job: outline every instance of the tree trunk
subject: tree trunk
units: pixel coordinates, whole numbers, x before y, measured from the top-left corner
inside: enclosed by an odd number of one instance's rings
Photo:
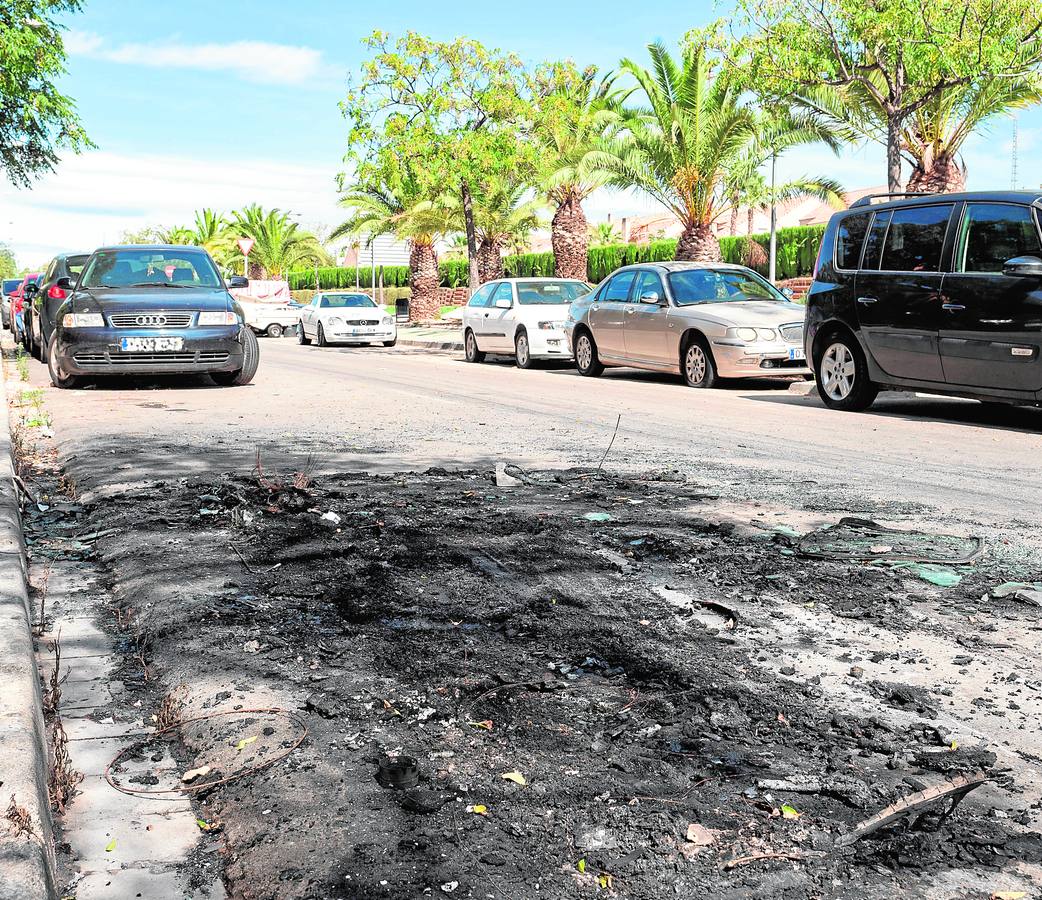
[[[409,320],[414,321],[437,319],[440,308],[439,293],[439,272],[436,252],[432,244],[413,242],[410,251],[410,285],[412,293],[409,308]]]
[[[476,257],[480,283],[486,282],[504,277],[504,271],[501,246],[499,242],[483,238],[478,247]]]
[[[938,193],[961,192],[965,190],[966,182],[966,167],[954,155],[942,154],[928,162],[924,160],[919,161],[913,169],[905,190],[911,193]]]
[[[754,220],[754,216],[755,212],[753,207],[750,205],[747,211],[747,235],[751,236],[753,234]]]
[[[552,221],[551,240],[555,263],[555,277],[586,280],[587,276],[588,238],[588,224],[579,199],[573,194],[569,194],[568,198],[558,206]]]
[[[739,212],[736,204],[731,209],[730,214],[729,233],[731,237],[735,237],[737,234],[737,227]]]
[[[902,189],[902,166],[901,153],[903,116],[897,113],[890,113],[887,117],[887,169],[888,191],[892,193],[899,193]]]
[[[464,178],[461,183],[461,195],[464,215],[465,229],[467,240],[469,267],[469,288],[472,294],[481,283],[477,254],[477,244],[475,231],[472,195],[468,181]]]
[[[712,262],[722,261],[718,238],[713,233],[710,225],[703,223],[689,223],[684,229],[678,241],[675,259],[683,261]]]

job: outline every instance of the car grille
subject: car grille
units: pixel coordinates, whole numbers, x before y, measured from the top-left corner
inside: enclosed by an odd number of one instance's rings
[[[375,326],[379,324],[379,320],[370,320],[348,320],[344,323],[349,326]]]
[[[85,368],[106,368],[114,365],[123,366],[162,364],[181,364],[210,363],[222,364],[229,359],[229,352],[198,352],[133,352],[113,354],[103,353],[87,353],[73,355],[76,365]]]
[[[140,312],[110,315],[109,320],[112,327],[119,328],[186,328],[191,324],[194,313],[188,312]]]
[[[802,323],[794,323],[781,326],[778,331],[787,342],[797,344],[802,344],[804,327]]]

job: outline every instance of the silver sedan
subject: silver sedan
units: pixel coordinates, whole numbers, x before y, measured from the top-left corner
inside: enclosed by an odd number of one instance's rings
[[[668,262],[628,266],[616,270],[590,294],[573,302],[564,328],[581,375],[598,376],[606,366],[625,366],[681,374],[691,387],[713,387],[719,379],[773,376],[810,376],[803,348],[804,307],[791,301],[791,294],[780,291],[754,271],[739,265]]]

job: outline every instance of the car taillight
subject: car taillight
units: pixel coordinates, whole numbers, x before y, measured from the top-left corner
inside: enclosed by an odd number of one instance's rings
[[[48,289],[47,296],[51,299],[59,300],[67,298],[67,294],[65,290],[55,285],[53,285]]]

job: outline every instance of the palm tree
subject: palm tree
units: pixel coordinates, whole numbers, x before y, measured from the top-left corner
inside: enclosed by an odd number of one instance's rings
[[[650,105],[624,111],[621,129],[606,162],[615,186],[640,188],[674,213],[683,227],[676,250],[676,259],[707,261],[720,260],[719,244],[711,225],[729,210],[722,186],[727,172],[754,136],[755,116],[741,102],[741,87],[726,67],[715,74],[708,38],[684,45],[679,66],[661,41],[647,47],[653,63],[650,70],[626,58],[620,69],[634,78]]]
[[[215,260],[227,265],[236,254],[233,236],[229,233],[228,224],[223,214],[207,208],[195,212],[195,221],[193,231],[194,243],[206,249]]]
[[[901,134],[900,153],[913,170],[905,188],[910,192],[950,192],[965,189],[966,168],[960,157],[961,148],[970,135],[984,127],[997,116],[1042,102],[1042,75],[1034,72],[1018,77],[997,78],[981,83],[949,87],[905,121]],[[832,128],[845,130],[851,139],[867,139],[887,146],[886,115],[873,94],[857,84],[842,88],[826,85],[808,87],[792,97],[792,102]]]
[[[591,239],[595,245],[602,246],[618,243],[620,239],[619,233],[612,222],[606,221],[597,224],[591,227],[589,233]]]
[[[515,243],[518,236],[525,236],[540,224],[539,213],[543,205],[535,199],[524,200],[528,188],[519,182],[496,179],[486,183],[474,197],[474,223],[478,246],[477,253],[478,257],[479,279],[482,283],[504,276],[503,249]]]
[[[611,174],[604,169],[603,140],[606,130],[618,119],[617,104],[618,96],[612,94],[611,79],[596,82],[597,69],[590,67],[580,73],[570,64],[559,63],[543,70],[537,77],[540,111],[534,131],[544,164],[541,182],[547,201],[555,210],[551,224],[551,241],[557,277],[585,279],[587,271],[588,229],[582,203],[592,192],[608,183]]]
[[[161,243],[175,245],[195,245],[195,235],[191,229],[183,226],[175,226],[160,231],[158,236]]]
[[[435,243],[454,225],[454,211],[445,197],[431,197],[429,190],[409,168],[387,165],[380,173],[348,190],[339,203],[352,211],[351,217],[331,232],[330,241],[346,235],[367,234],[371,237],[390,233],[410,246],[410,283],[412,294],[409,309],[412,320],[434,318],[440,306],[438,295],[440,281]]]
[[[282,278],[294,265],[328,262],[328,255],[316,237],[290,218],[289,214],[276,209],[266,211],[257,204],[253,204],[233,213],[229,229],[235,235],[252,238],[255,242],[250,258],[251,269],[257,267],[270,278]]]

